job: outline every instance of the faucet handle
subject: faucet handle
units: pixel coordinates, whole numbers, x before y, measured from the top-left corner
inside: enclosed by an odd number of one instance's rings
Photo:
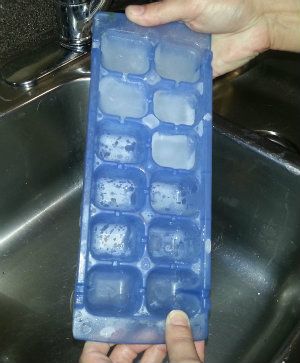
[[[89,12],[88,21],[92,20],[93,16],[95,15],[97,11],[104,10],[106,10],[109,6],[111,4],[112,0],[91,0]]]

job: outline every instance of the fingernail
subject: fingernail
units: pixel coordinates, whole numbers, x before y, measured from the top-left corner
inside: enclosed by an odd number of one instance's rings
[[[145,11],[145,6],[139,5],[130,5],[132,6],[128,6],[127,11],[133,15],[136,16],[141,16]]]
[[[167,318],[167,319],[166,323],[178,326],[190,326],[189,320],[187,314],[182,311],[178,310],[174,310],[170,312]]]

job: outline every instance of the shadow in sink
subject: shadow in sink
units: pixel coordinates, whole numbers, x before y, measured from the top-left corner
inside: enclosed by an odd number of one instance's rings
[[[0,362],[29,363],[65,363],[77,361],[83,344],[72,340],[71,317],[69,305],[75,279],[79,234],[79,219],[88,89],[89,80],[81,79],[64,85],[3,116],[0,120],[1,177],[0,182],[0,243],[1,259],[0,282]],[[209,338],[206,363],[248,363],[252,362],[269,363],[280,349],[299,321],[299,271],[296,267],[300,257],[300,227],[297,219],[300,207],[300,169],[287,167],[282,163],[275,161],[223,129],[223,122],[217,119],[214,135],[213,217],[213,274],[212,307]]]

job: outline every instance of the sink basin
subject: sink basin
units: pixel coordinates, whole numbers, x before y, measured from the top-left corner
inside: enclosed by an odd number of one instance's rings
[[[244,131],[240,133],[221,119],[215,116],[213,172],[213,238],[212,255],[213,261],[211,326],[208,347],[208,362],[237,362],[248,363],[259,362],[263,363],[274,362],[276,354],[287,338],[299,330],[300,314],[300,227],[299,223],[300,203],[300,175],[299,162],[290,163],[278,157],[283,154],[288,158],[286,153],[279,149],[276,154],[271,143],[267,145],[264,139],[260,140],[256,135]]]
[[[0,362],[28,363],[39,362],[77,362],[82,344],[72,340],[71,310],[70,306],[76,270],[79,235],[79,218],[82,183],[82,163],[84,150],[86,115],[89,79],[70,82],[0,118],[0,152],[2,156],[0,164],[1,173],[0,186],[0,249],[1,257],[0,280]]]
[[[64,78],[64,70],[58,72],[55,79],[46,80],[35,94],[15,98],[16,106],[6,110],[0,119],[0,196],[0,247],[1,257],[0,280],[0,363],[60,363],[77,362],[83,343],[72,340],[71,319],[72,294],[76,271],[79,235],[79,220],[89,77],[77,64],[79,71],[73,78]],[[300,226],[299,222],[300,204],[300,162],[280,147],[265,141],[251,132],[234,128],[231,124],[216,116],[214,135],[213,185],[212,306],[206,363],[266,363],[282,361],[292,343],[296,346],[300,320]],[[296,356],[286,362],[297,363]]]
[[[266,137],[283,144],[292,151],[300,156],[300,125],[299,121],[300,107],[300,54],[284,52],[269,51],[262,54],[247,65],[223,77],[215,82],[215,87],[214,108],[215,112],[231,121],[231,122],[246,128],[257,131]]]

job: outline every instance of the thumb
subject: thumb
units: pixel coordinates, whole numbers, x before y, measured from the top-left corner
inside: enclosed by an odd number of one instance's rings
[[[187,3],[186,1],[178,0],[161,0],[163,1],[155,2],[150,4],[144,5],[131,5],[126,8],[126,14],[128,19],[140,25],[145,26],[154,26],[180,20],[188,21],[195,17],[195,11],[198,1],[191,0]]]
[[[204,347],[203,343],[197,342],[197,350],[193,340],[192,333],[188,317],[183,311],[174,310],[168,315],[166,323],[166,342],[170,363],[183,363],[187,362],[192,363],[202,363],[199,356],[203,357],[204,353]]]

